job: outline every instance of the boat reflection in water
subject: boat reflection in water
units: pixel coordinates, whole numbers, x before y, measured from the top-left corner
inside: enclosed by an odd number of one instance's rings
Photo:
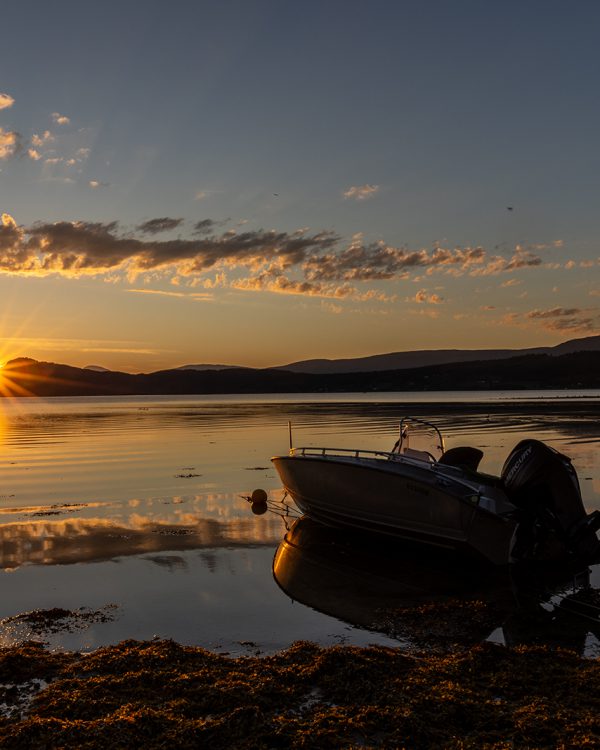
[[[429,649],[474,645],[490,637],[510,645],[521,643],[554,643],[588,654],[600,652],[599,592],[589,587],[589,568],[576,575],[562,570],[558,576],[549,575],[547,567],[539,574],[517,568],[499,570],[431,548],[424,555],[422,547],[376,535],[325,526],[305,516],[295,521],[278,547],[273,561],[273,573],[278,586],[293,600],[358,627],[385,633],[409,645]]]

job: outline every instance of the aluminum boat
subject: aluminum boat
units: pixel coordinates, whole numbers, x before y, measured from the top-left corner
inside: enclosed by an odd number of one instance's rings
[[[538,440],[524,440],[518,443],[506,459],[500,476],[485,474],[477,470],[484,452],[474,447],[456,447],[445,451],[443,438],[436,426],[413,418],[403,418],[398,439],[390,452],[341,448],[293,447],[290,428],[290,449],[287,455],[274,456],[272,460],[285,488],[302,513],[323,524],[355,528],[465,551],[498,565],[531,559],[549,561],[575,557],[586,564],[600,561],[600,545],[596,533],[600,525],[600,511],[587,513],[584,507],[576,473],[569,458]],[[435,451],[416,449],[409,444],[415,425],[431,430],[436,438]]]

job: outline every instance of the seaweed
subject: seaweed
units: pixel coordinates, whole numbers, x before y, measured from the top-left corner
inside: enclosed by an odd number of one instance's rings
[[[334,646],[325,649],[304,641],[272,656],[233,658],[166,640],[146,642],[127,641],[86,654],[49,652],[37,643],[0,650],[0,673],[16,685],[35,676],[50,682],[32,698],[29,708],[0,722],[0,747],[77,747],[86,750],[109,747],[184,748],[207,746],[214,748],[433,748],[537,748],[600,747],[600,720],[596,696],[600,687],[600,665],[597,659],[584,659],[571,651],[535,646],[509,648],[487,643],[445,654],[408,653],[396,648]]]

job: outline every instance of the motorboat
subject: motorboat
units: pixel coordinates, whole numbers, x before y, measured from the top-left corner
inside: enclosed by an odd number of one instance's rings
[[[577,475],[569,458],[538,440],[528,439],[520,441],[509,454],[498,477],[478,471],[483,452],[471,446],[454,447],[446,450],[441,433],[434,424],[406,416],[400,423],[399,436],[391,451],[319,447],[293,447],[291,424],[289,454],[272,457],[272,461],[286,490],[302,513],[323,524],[353,528],[466,552],[496,565],[504,565],[524,560],[556,561],[574,557],[586,564],[600,561],[600,543],[596,533],[600,526],[600,511],[587,513],[583,503]],[[434,436],[434,444],[425,450],[410,444],[415,427]]]

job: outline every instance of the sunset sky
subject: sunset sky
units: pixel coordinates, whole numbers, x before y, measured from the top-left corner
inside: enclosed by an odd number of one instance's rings
[[[101,2],[23,0],[3,6],[0,56],[0,361],[17,356],[140,372],[193,363],[221,363],[265,367],[313,357],[350,357],[413,349],[541,346],[600,332],[600,4],[595,0],[506,0],[494,3],[477,0],[290,0]]]

